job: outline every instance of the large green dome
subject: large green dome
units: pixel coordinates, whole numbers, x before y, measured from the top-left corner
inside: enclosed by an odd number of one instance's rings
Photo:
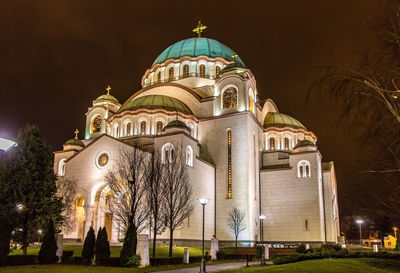
[[[163,109],[169,111],[175,111],[180,112],[186,114],[192,114],[190,108],[185,104],[179,100],[174,98],[162,95],[148,95],[146,96],[138,97],[126,103],[120,108],[118,112],[129,110],[134,110],[143,108],[148,109]]]
[[[288,115],[277,112],[269,112],[266,116],[264,122],[264,126],[265,128],[274,126],[277,127],[290,127],[298,129],[306,129],[306,127],[297,120],[292,117]]]
[[[180,41],[170,46],[161,53],[156,59],[153,64],[154,65],[160,63],[162,63],[168,59],[178,59],[184,56],[196,57],[201,55],[205,55],[213,58],[217,57],[221,57],[229,61],[234,61],[232,57],[235,53],[234,51],[225,45],[213,39],[201,37],[199,38],[192,38]],[[243,62],[240,57],[236,57],[236,62],[240,63],[243,66],[245,66]]]

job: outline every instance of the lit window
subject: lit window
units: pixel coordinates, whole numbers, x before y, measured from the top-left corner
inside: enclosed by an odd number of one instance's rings
[[[168,162],[172,162],[174,154],[174,147],[171,143],[167,143],[162,147],[161,154],[161,161],[164,165],[166,162],[168,158]]]
[[[284,148],[285,150],[289,150],[289,138],[285,137],[284,140]]]
[[[252,95],[249,95],[249,109],[252,113],[253,112],[255,111],[254,104],[254,100]]]
[[[221,70],[222,69],[218,66],[216,66],[216,77],[217,77]]]
[[[269,146],[270,150],[275,150],[275,138],[273,137],[272,136],[269,140]]]
[[[156,124],[156,134],[159,135],[162,133],[163,125],[164,124],[160,121],[159,120]]]
[[[204,79],[205,75],[205,65],[201,64],[203,65],[200,65],[200,77],[203,77]]]
[[[193,150],[191,146],[189,144],[186,149],[186,165],[192,167],[193,167]]]
[[[298,177],[300,178],[311,177],[310,167],[310,163],[308,162],[309,161],[303,160],[299,162],[297,166],[298,173]]]
[[[229,130],[227,131],[228,157],[228,170],[227,177],[228,175],[227,188],[227,198],[230,199],[232,198],[232,164],[231,151],[232,137],[231,130]]]
[[[169,70],[169,81],[173,81],[174,79],[174,69],[172,66]]]
[[[184,65],[183,68],[183,76],[184,78],[189,77],[189,65]]]
[[[58,176],[64,176],[65,174],[65,163],[66,159],[64,158],[65,159],[61,159],[59,163],[58,174]]]
[[[146,121],[141,121],[140,126],[140,133],[141,135],[145,135],[146,133]]]
[[[237,91],[235,88],[231,87],[230,87],[223,92],[222,99],[222,103],[223,109],[229,108],[236,107],[238,102],[237,95]]]
[[[92,126],[91,127],[92,133],[96,133],[101,131],[102,124],[102,120],[101,116],[97,115],[93,120],[92,122]]]

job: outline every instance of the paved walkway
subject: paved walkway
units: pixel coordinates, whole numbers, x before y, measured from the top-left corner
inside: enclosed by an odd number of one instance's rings
[[[230,263],[225,263],[210,265],[206,265],[206,271],[209,272],[216,272],[220,271],[236,269],[241,268],[246,266],[246,262],[234,262]],[[155,272],[158,273],[173,273],[171,272],[178,273],[198,273],[200,269],[198,265],[197,267],[194,267],[179,269],[165,271]],[[259,262],[250,262],[249,265],[258,265],[261,263]]]

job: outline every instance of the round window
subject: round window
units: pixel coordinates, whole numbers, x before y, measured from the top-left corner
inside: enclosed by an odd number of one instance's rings
[[[98,165],[102,167],[103,167],[108,163],[109,159],[109,157],[107,153],[102,153],[98,158]]]

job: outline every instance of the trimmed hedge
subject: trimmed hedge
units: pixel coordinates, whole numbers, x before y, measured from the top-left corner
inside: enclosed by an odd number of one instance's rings
[[[183,257],[176,257],[156,258],[152,258],[151,256],[150,261],[150,265],[153,266],[172,265],[183,264]],[[189,262],[192,263],[200,263],[202,257],[200,256],[192,256],[190,257],[189,258]],[[205,256],[205,260],[208,261],[212,258],[209,256]]]
[[[8,256],[7,257],[7,265],[10,266],[29,265],[35,264],[39,264],[39,259],[38,255],[10,255]]]
[[[376,253],[370,252],[355,252],[349,253],[347,249],[343,249],[338,251],[334,250],[327,250],[319,252],[312,252],[304,254],[293,254],[288,256],[275,258],[273,261],[275,265],[297,262],[307,260],[319,259],[332,258],[371,258],[394,259],[400,259],[400,253],[393,252],[381,251]]]
[[[96,259],[96,265],[101,266],[108,266],[117,267],[121,266],[120,262],[120,258],[118,257],[101,257],[97,258]]]

